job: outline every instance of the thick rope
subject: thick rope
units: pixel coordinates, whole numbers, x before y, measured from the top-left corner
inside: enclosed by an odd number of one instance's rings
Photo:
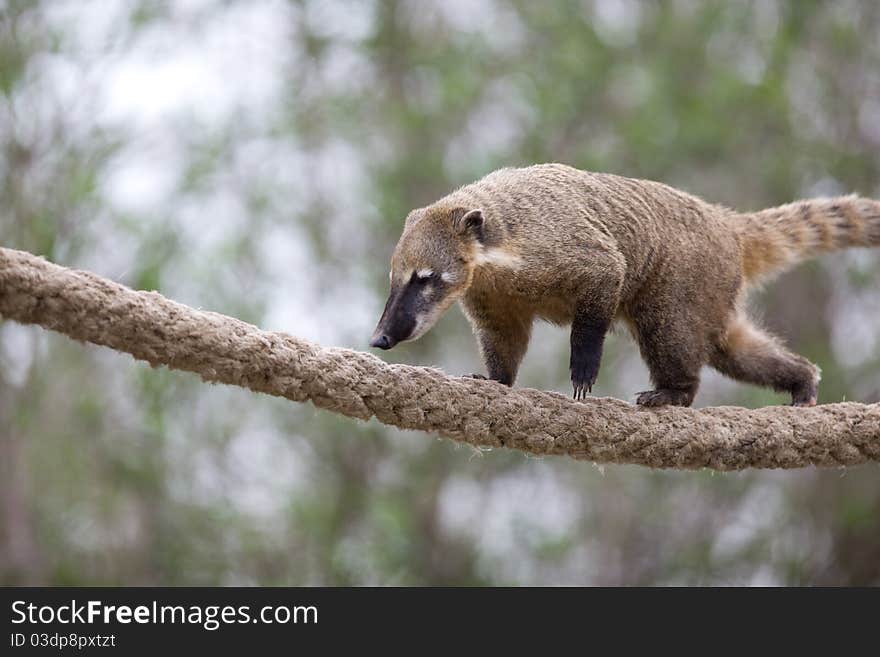
[[[507,447],[538,455],[563,455],[604,463],[632,463],[657,468],[711,468],[721,470],[853,465],[880,460],[880,404],[838,403],[809,408],[771,407],[752,410],[734,407],[642,409],[619,400],[595,398],[577,402],[561,394],[509,387],[494,382],[451,377],[436,369],[386,363],[373,355],[341,348],[325,348],[283,333],[268,332],[236,319],[187,307],[153,292],[135,291],[89,272],[67,269],[25,252],[0,248],[0,316],[24,323],[37,324],[73,338],[120,350],[148,363],[196,373],[206,381],[230,384],[300,402],[310,400],[318,407],[366,420],[374,416],[386,424],[440,434],[479,447]]]

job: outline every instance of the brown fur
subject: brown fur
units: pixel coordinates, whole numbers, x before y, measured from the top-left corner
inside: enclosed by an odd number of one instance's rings
[[[572,327],[571,371],[576,396],[583,396],[597,377],[604,336],[613,319],[621,319],[630,327],[649,368],[655,389],[638,395],[642,405],[690,405],[697,391],[701,366],[709,364],[730,377],[792,393],[794,404],[815,404],[819,369],[752,325],[741,308],[747,285],[812,255],[847,246],[880,246],[880,202],[854,196],[803,201],[744,215],[656,182],[581,171],[556,163],[518,169],[501,169],[410,215],[392,260],[392,285],[399,284],[415,270],[443,271],[454,281],[425,294],[436,301],[437,312],[421,324],[420,336],[454,300],[460,300],[477,336],[490,377],[511,385],[527,348],[532,322],[537,318]],[[460,219],[472,209],[482,209],[483,224],[462,226]]]

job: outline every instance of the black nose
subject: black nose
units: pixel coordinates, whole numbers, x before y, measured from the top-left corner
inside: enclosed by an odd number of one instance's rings
[[[370,346],[382,349],[387,349],[391,348],[392,344],[391,340],[386,334],[381,334],[374,337],[373,338],[370,343]]]

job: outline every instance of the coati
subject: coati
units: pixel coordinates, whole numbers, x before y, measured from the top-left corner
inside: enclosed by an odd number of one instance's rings
[[[489,378],[512,386],[536,318],[571,327],[570,373],[576,399],[591,391],[598,374],[605,335],[614,320],[620,320],[630,329],[648,366],[654,389],[638,394],[636,401],[642,406],[691,405],[697,390],[702,366],[707,363],[728,377],[790,393],[794,406],[816,405],[820,369],[753,324],[744,311],[746,288],[807,257],[848,246],[880,247],[880,202],[855,196],[808,200],[750,213],[739,213],[657,182],[583,171],[560,164],[500,169],[424,208],[411,211],[391,260],[391,292],[370,344],[383,350],[422,336],[455,301],[460,301],[477,337]]]

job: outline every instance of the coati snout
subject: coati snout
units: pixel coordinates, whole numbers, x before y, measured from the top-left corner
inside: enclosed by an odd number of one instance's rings
[[[407,220],[405,229],[392,258],[391,288],[385,308],[372,337],[370,346],[388,350],[400,342],[418,339],[433,326],[439,318],[462,294],[466,288],[471,274],[474,244],[479,241],[479,231],[482,224],[482,213],[480,209],[452,208],[429,213],[418,211],[411,213]]]
[[[439,300],[443,296],[442,283],[438,280],[438,276],[429,269],[412,273],[404,283],[393,283],[384,311],[374,332],[370,345],[382,349],[390,349],[400,342],[415,339],[424,333],[430,327],[425,321],[433,315]]]
[[[370,345],[385,349],[423,335],[452,303],[459,300],[474,330],[489,378],[512,386],[526,350],[535,318],[571,327],[569,369],[576,399],[584,397],[598,377],[605,335],[615,319],[629,328],[650,371],[654,389],[637,395],[638,405],[691,405],[697,390],[702,366],[708,364],[729,377],[790,393],[794,406],[816,405],[820,369],[750,322],[744,310],[748,286],[813,255],[850,246],[880,247],[880,202],[854,196],[803,201],[751,213],[739,213],[656,182],[586,172],[556,163],[519,169],[502,169],[459,189],[430,206],[410,212],[392,258],[391,293]]]

